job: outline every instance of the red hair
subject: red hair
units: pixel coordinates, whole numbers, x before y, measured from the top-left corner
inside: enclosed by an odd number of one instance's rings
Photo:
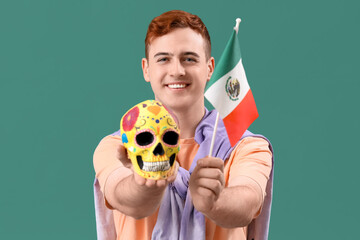
[[[156,38],[165,35],[178,28],[190,28],[201,35],[205,41],[205,54],[207,59],[209,59],[211,55],[211,45],[210,36],[205,25],[199,17],[190,13],[184,11],[178,10],[173,10],[164,13],[159,16],[154,18],[149,25],[146,36],[145,41],[145,50],[146,58],[148,58],[149,51],[149,47],[152,41]]]

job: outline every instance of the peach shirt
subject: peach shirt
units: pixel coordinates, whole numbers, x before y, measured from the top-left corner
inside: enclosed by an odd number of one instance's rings
[[[224,173],[226,186],[232,185],[232,179],[238,176],[246,176],[260,186],[264,200],[266,186],[272,167],[272,155],[267,141],[261,138],[253,137],[248,137],[241,140],[229,157],[225,162]],[[106,186],[106,182],[110,175],[116,174],[118,179],[128,176],[129,170],[123,166],[117,158],[117,149],[121,141],[120,136],[106,136],[99,144],[94,153],[94,168],[103,193]],[[115,226],[118,240],[127,239],[151,239],[152,231],[157,221],[158,210],[150,216],[139,220],[133,218],[125,215],[114,209],[113,211]],[[245,240],[247,235],[247,227],[229,229],[220,227],[210,220],[206,218],[206,239],[230,239]],[[196,154],[199,146],[192,137],[191,139],[180,139],[180,146],[181,150],[177,156],[177,160],[182,167],[188,170],[191,166],[192,160]],[[261,208],[257,214],[260,214]],[[106,205],[110,208],[112,206]]]

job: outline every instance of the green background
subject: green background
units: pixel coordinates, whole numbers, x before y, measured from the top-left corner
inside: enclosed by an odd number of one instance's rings
[[[143,80],[140,61],[144,54],[144,39],[148,25],[152,18],[167,10],[180,9],[199,15],[207,26],[212,39],[213,56],[218,60],[229,38],[237,16],[242,18],[239,34],[245,70],[257,104],[260,116],[249,129],[267,136],[272,141],[275,151],[275,172],[273,204],[269,239],[357,239],[360,195],[358,190],[360,161],[358,151],[360,129],[359,98],[359,20],[360,4],[356,1],[312,0],[294,1],[285,0],[209,1],[182,1],[44,0],[0,0],[0,105],[1,109],[0,239],[96,239],[92,186],[94,177],[92,154],[102,137],[117,130],[121,116],[129,108],[139,102],[153,97],[150,85]]]

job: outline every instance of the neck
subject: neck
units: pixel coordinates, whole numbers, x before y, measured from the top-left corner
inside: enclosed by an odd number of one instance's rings
[[[201,103],[203,104],[195,104],[185,109],[172,109],[173,111],[176,115],[178,119],[180,127],[180,137],[181,139],[192,138],[195,136],[195,131],[199,123],[202,119],[203,118],[205,113],[204,102]]]

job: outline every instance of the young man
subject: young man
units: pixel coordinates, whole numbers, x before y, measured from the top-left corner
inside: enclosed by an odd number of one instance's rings
[[[204,89],[214,70],[214,59],[211,55],[211,45],[208,31],[199,17],[183,11],[169,11],[153,19],[149,26],[145,42],[146,58],[142,59],[142,67],[145,81],[150,83],[156,99],[168,107],[177,116],[181,130],[180,139],[180,151],[177,157],[177,170],[174,175],[165,180],[150,180],[141,177],[132,170],[131,163],[121,142],[121,137],[115,134],[105,137],[100,143],[94,153],[94,165],[98,181],[107,207],[112,210],[117,239],[174,239],[190,239],[198,236],[208,239],[247,239],[247,226],[260,214],[266,194],[266,188],[272,168],[272,155],[268,141],[261,137],[251,136],[242,139],[228,154],[222,157],[210,157],[198,154],[206,143],[197,141],[197,136],[207,118],[211,115],[204,107]],[[176,183],[185,178],[184,184],[188,189],[183,199],[176,203],[171,200],[171,191],[177,194]],[[177,210],[163,210],[169,200]]]

